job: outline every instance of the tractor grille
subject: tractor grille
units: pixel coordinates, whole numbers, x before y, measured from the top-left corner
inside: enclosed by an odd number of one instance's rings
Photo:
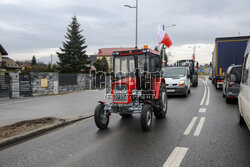
[[[114,97],[112,98],[114,98],[114,102],[126,102],[128,101],[127,86],[124,84],[115,84],[114,86],[113,93]]]

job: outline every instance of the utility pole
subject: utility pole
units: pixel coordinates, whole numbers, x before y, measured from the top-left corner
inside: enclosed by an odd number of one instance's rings
[[[51,55],[51,63],[50,63],[52,67],[52,53]]]
[[[193,47],[190,46],[188,47],[193,49],[193,55],[191,56],[195,55],[196,49],[197,49],[201,46],[196,46],[196,45]],[[192,58],[193,58],[193,57],[192,56]]]
[[[161,49],[161,53],[163,54],[162,57],[162,62],[166,61],[164,60],[165,58],[165,53],[166,55],[165,50],[166,48],[164,43]],[[173,25],[166,26],[166,28],[171,27],[173,27],[177,25],[175,24],[171,24]],[[162,25],[162,28],[164,32],[165,30],[165,25]],[[166,66],[167,62],[167,60],[165,64]]]
[[[163,62],[165,62],[165,44],[163,44],[161,50],[162,56],[162,64],[165,64]],[[163,24],[162,27],[163,31],[165,31],[165,26]],[[166,61],[165,65],[167,63]]]
[[[126,7],[131,8],[135,8],[136,10],[136,32],[135,37],[136,35],[135,42],[135,47],[137,50],[138,46],[138,0],[136,0],[136,6],[124,5]]]
[[[138,45],[138,0],[136,0],[136,44],[135,48],[137,49]]]

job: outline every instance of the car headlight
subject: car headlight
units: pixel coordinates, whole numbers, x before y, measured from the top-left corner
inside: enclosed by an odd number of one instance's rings
[[[186,81],[183,80],[179,81],[178,87],[179,86],[184,86],[185,84],[185,82]]]
[[[185,81],[183,80],[182,79],[179,83],[179,85],[184,84],[185,84]]]

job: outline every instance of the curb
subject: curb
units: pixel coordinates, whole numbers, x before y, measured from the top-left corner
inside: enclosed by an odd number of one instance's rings
[[[55,124],[47,127],[41,128],[38,129],[30,132],[25,133],[19,136],[15,136],[8,139],[6,139],[1,142],[0,143],[0,150],[4,147],[15,144],[24,140],[26,140],[36,136],[41,135],[45,133],[56,129],[61,127],[69,125],[82,120],[93,117],[93,115],[92,115],[84,117],[75,119],[74,119],[67,121]]]

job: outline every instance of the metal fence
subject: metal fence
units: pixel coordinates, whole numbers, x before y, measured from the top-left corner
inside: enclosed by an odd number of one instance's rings
[[[10,89],[9,91],[10,87],[10,76],[8,75],[0,75],[0,99],[5,98],[9,98],[10,94]]]
[[[73,74],[63,73],[59,73],[59,86],[72,85],[77,85],[77,75],[79,74]]]
[[[31,79],[30,75],[20,75],[19,78],[19,87],[20,95],[23,96],[30,96],[31,94]]]

